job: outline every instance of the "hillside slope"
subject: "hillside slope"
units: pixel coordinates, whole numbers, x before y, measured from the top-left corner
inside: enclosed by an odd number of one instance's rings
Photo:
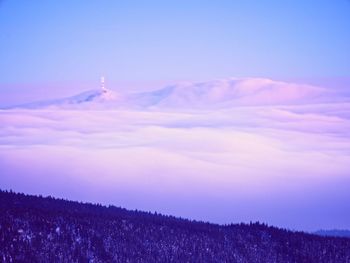
[[[250,224],[239,224],[224,226],[200,222],[194,222],[187,220],[145,212],[131,211],[111,206],[106,208],[102,206],[55,199],[50,197],[45,198],[0,191],[0,259],[4,262],[300,262],[350,262],[350,239],[342,238],[322,237],[303,233],[284,230],[258,223]]]

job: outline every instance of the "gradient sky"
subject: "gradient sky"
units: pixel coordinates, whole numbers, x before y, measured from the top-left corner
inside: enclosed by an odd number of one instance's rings
[[[312,77],[348,77],[350,70],[350,1],[346,0],[260,1],[117,1],[41,1],[1,0],[0,6],[0,82],[2,91],[12,87],[16,84],[34,85],[51,83],[89,83],[94,84],[101,74],[106,75],[110,82],[127,81],[141,81],[206,80],[235,76],[242,77],[269,77],[278,79]]]
[[[348,96],[350,84],[350,0],[182,1],[78,1],[50,1],[0,0],[0,107],[39,99],[58,98],[99,87],[99,76],[106,75],[107,87],[117,92],[158,87],[176,81],[195,81],[184,88],[180,85],[170,93],[157,92],[165,100],[154,108],[125,108],[108,111],[86,111],[90,107],[94,110],[96,105],[105,106],[103,98],[84,107],[78,103],[67,110],[59,104],[45,110],[16,109],[0,110],[0,187],[28,193],[42,194],[153,211],[221,223],[257,220],[284,227],[305,230],[324,228],[350,228],[349,184],[350,140],[350,105]],[[321,89],[306,85],[275,82],[264,78],[320,84]],[[225,79],[231,77],[248,77],[230,84],[222,80],[209,82],[213,79]],[[217,99],[228,108],[211,108]],[[116,97],[121,100],[111,101],[119,105],[124,96]],[[204,107],[195,110],[196,101]],[[151,93],[150,102],[156,98]]]

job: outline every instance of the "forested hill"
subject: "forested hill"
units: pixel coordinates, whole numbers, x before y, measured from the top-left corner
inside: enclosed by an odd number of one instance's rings
[[[86,204],[47,197],[38,197],[4,191],[0,191],[0,261],[7,262],[143,262],[276,262],[340,262],[345,263],[350,261],[350,238],[321,237],[300,232],[293,232],[257,223],[249,224],[238,224],[223,226],[201,222],[197,222],[156,214],[128,210],[111,206],[105,207],[100,205]]]

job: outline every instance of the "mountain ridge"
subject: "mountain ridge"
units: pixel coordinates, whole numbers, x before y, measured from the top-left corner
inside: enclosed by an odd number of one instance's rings
[[[350,238],[350,230],[342,229],[323,229],[313,232],[313,234],[314,234],[322,236],[342,237],[345,237]]]
[[[229,78],[202,82],[187,82],[179,83],[155,90],[146,92],[118,93],[109,89],[87,91],[74,96],[60,99],[37,102],[19,105],[9,108],[27,108],[31,109],[50,108],[89,108],[89,105],[96,109],[111,108],[195,108],[197,109],[215,107],[213,108],[223,108],[239,106],[252,106],[286,104],[297,104],[307,102],[315,102],[324,100],[331,93],[327,90],[320,87],[304,84],[299,84],[277,81],[261,78]]]

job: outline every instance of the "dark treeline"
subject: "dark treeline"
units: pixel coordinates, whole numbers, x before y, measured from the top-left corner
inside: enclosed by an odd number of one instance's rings
[[[99,205],[86,204],[47,197],[45,198],[4,191],[0,191],[0,261],[7,262],[141,262],[149,263],[156,262],[272,262],[278,263],[283,262],[307,263],[314,262],[330,262],[343,263],[350,262],[350,238],[323,237],[299,232],[294,232],[273,227],[258,223],[244,224],[235,224],[223,226],[212,224],[181,219],[169,216],[136,211],[130,211],[112,206],[106,207]]]

